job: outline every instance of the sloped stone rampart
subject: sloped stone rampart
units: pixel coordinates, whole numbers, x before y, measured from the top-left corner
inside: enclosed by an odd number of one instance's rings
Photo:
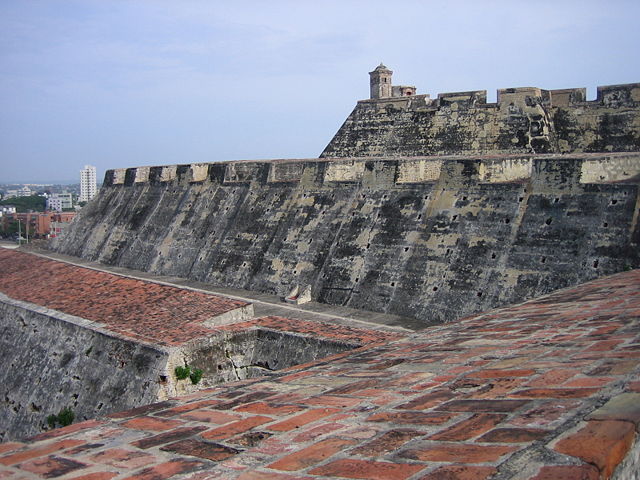
[[[312,285],[312,297],[321,302],[418,318],[426,325],[518,301],[638,265],[638,183],[631,177],[640,172],[640,153],[602,155],[486,157],[465,159],[428,157],[392,160],[234,162],[209,165],[206,181],[188,165],[173,167],[177,177],[165,181],[168,167],[151,167],[147,183],[135,183],[136,169],[108,172],[100,195],[83,209],[64,237],[55,241],[54,248],[59,252],[119,266],[206,282],[214,285],[239,288],[285,296],[294,285]],[[620,168],[631,176],[613,176],[610,183],[583,183],[588,168],[600,159]]]

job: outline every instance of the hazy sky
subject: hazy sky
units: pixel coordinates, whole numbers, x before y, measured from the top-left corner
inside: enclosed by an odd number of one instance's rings
[[[394,71],[394,84],[416,85],[419,93],[487,89],[491,101],[497,88],[528,86],[547,88],[587,87],[589,100],[594,98],[596,85],[640,82],[640,1],[574,1],[481,1],[340,1],[88,0],[0,0],[0,182],[76,180],[84,163],[97,166],[100,179],[107,168],[244,159],[317,157],[358,101],[368,97],[368,72],[382,61]]]

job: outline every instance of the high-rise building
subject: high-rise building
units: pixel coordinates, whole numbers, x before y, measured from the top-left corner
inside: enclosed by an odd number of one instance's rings
[[[94,166],[86,165],[80,172],[80,191],[79,202],[87,202],[93,198],[97,192],[96,173],[96,169]]]

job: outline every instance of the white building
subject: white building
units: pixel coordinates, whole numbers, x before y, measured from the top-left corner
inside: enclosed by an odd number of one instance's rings
[[[47,204],[46,208],[49,210],[52,210],[60,212],[64,209],[69,209],[73,208],[72,194],[67,192],[63,193],[52,194],[47,200]]]
[[[79,202],[87,202],[93,198],[97,193],[96,170],[95,166],[85,165],[85,168],[80,171],[80,191]]]

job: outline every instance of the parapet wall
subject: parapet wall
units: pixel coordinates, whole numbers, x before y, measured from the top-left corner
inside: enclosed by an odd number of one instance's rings
[[[634,177],[640,173],[640,154],[560,156],[520,156],[467,159],[453,158],[427,158],[329,161],[317,160],[216,163],[108,171],[100,194],[83,209],[66,234],[53,245],[59,252],[130,268],[285,296],[293,285],[312,285],[312,297],[321,302],[414,317],[428,324],[451,320],[463,315],[514,302],[638,265],[638,185]],[[600,176],[614,183],[582,183]]]
[[[596,101],[585,101],[586,93],[584,88],[549,90],[531,87],[499,89],[496,103],[486,103],[486,91],[475,91],[438,94],[436,100],[424,95],[359,101],[355,108],[321,155],[328,158],[465,154],[557,153],[635,151],[640,150],[640,83],[598,87]]]
[[[3,332],[0,338],[0,362],[3,366],[0,372],[0,410],[4,413],[0,425],[0,441],[27,437],[38,433],[47,426],[47,417],[65,408],[71,408],[77,421],[157,401],[159,389],[158,377],[166,374],[165,369],[168,353],[161,348],[143,344],[101,331],[89,321],[53,310],[12,299],[0,293],[0,324]]]

